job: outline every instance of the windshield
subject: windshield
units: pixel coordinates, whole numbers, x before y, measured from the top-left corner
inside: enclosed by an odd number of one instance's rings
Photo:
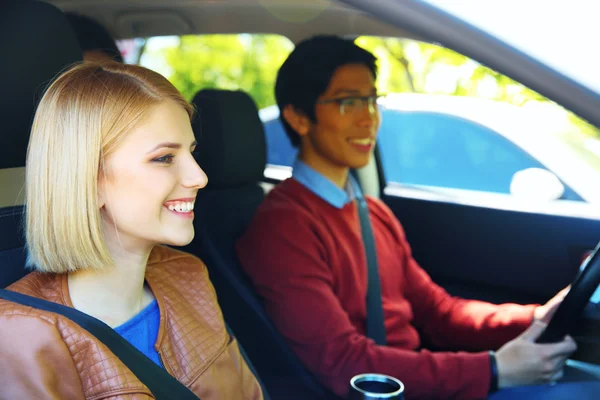
[[[541,0],[423,0],[491,34],[600,94],[600,57],[597,41],[600,36],[600,26],[597,22],[596,2],[588,0],[553,1]]]

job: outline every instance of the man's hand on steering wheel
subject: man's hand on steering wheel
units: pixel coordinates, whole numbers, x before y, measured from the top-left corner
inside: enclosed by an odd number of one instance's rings
[[[570,336],[566,336],[563,340],[557,343],[545,344],[536,343],[537,339],[547,326],[542,321],[534,321],[531,326],[518,337],[502,346],[496,353],[498,372],[498,388],[506,388],[516,386],[549,383],[554,382],[562,378],[564,365],[569,356],[577,349],[576,343]]]

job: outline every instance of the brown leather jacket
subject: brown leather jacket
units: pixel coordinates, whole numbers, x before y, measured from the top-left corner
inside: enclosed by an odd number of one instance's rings
[[[130,400],[155,399],[147,387],[104,345],[93,336],[67,318],[48,312],[0,300],[0,400],[51,399],[72,400],[93,399]],[[197,257],[158,245],[151,254],[146,273],[146,281],[156,297],[160,312],[160,326],[157,340],[155,345],[165,369],[203,400],[263,399],[260,386],[241,355],[236,341],[228,335],[216,297],[205,266]],[[9,289],[72,307],[66,274],[43,274],[34,272],[12,285]]]

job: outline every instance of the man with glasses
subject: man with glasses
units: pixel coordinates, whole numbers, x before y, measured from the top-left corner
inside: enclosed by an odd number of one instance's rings
[[[497,305],[454,298],[433,282],[414,260],[400,224],[389,209],[378,199],[366,198],[375,244],[385,325],[385,345],[378,344],[366,336],[367,265],[357,206],[363,199],[360,188],[348,171],[366,166],[372,156],[380,120],[378,102],[381,97],[376,90],[376,58],[351,41],[331,36],[317,36],[299,44],[282,66],[278,74],[275,92],[284,127],[293,145],[299,147],[299,156],[293,167],[293,177],[276,186],[260,206],[249,228],[237,244],[239,258],[263,300],[267,313],[306,366],[326,385],[339,395],[347,394],[351,376],[368,372],[389,374],[403,381],[409,398],[479,399],[500,388],[554,381],[561,377],[565,359],[577,348],[571,337],[558,344],[538,345],[535,340],[567,291],[561,292],[544,306]],[[422,348],[422,341],[439,348],[469,352],[432,352]]]

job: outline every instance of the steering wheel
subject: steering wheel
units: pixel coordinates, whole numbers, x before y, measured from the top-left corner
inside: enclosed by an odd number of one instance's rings
[[[600,244],[599,242],[591,256],[584,261],[579,272],[573,281],[569,292],[561,303],[544,331],[536,341],[538,343],[553,343],[562,341],[564,337],[574,329],[578,320],[581,316],[588,302],[600,283]]]

